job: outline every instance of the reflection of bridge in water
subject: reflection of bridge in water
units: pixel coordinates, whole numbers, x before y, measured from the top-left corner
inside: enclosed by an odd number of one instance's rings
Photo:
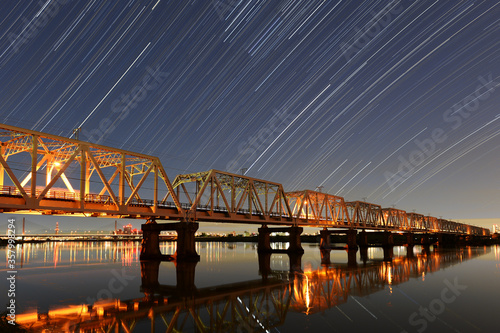
[[[161,285],[159,273],[160,261],[141,261],[141,291],[146,295],[142,298],[122,301],[118,299],[97,301],[93,304],[76,306],[69,306],[42,314],[21,314],[17,316],[18,323],[37,331],[47,328],[71,332],[138,332],[159,330],[169,332],[197,331],[202,332],[253,332],[268,331],[272,328],[281,326],[290,312],[313,314],[345,303],[350,296],[366,296],[382,290],[387,286],[394,286],[414,278],[423,278],[425,275],[486,253],[489,248],[467,249],[452,251],[436,251],[428,253],[377,261],[372,260],[358,264],[331,265],[325,264],[315,270],[309,269],[302,270],[301,255],[289,253],[291,271],[278,271],[270,269],[270,254],[259,254],[259,268],[262,279],[205,288],[195,288],[195,270],[197,262],[176,262],[177,285]]]

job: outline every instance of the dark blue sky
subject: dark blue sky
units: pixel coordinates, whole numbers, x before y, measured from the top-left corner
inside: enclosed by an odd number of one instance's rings
[[[214,168],[238,173],[245,167],[249,176],[281,182],[287,191],[315,188],[353,200],[361,200],[449,219],[498,218],[500,120],[499,116],[500,92],[500,3],[496,1],[245,1],[233,0],[211,1],[92,1],[1,1],[0,6],[0,118],[2,123],[70,137],[74,128],[81,127],[80,139],[160,157],[171,180],[179,173],[197,172]]]

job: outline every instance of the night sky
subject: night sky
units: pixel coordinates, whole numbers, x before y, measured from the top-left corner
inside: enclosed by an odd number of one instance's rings
[[[345,197],[347,201],[360,200],[448,219],[498,218],[500,187],[500,107],[500,1],[338,1],[300,0],[82,1],[10,1],[0,1],[0,123],[71,137],[75,128],[82,127],[79,139],[158,156],[172,181],[177,174],[217,169],[246,175],[282,183],[286,191],[316,189]]]

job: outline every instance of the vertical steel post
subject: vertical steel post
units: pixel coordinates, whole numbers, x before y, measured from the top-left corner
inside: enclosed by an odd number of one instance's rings
[[[85,205],[85,197],[87,193],[86,190],[86,173],[87,167],[86,154],[86,150],[82,145],[81,153],[80,151],[81,156],[81,160],[80,181],[80,209],[84,211]]]
[[[37,170],[38,150],[37,152],[38,144],[38,136],[33,135],[32,138],[32,143],[33,143],[31,155],[32,159],[31,168],[31,202],[30,206],[36,204],[36,196],[37,174]],[[3,168],[1,172],[2,176],[2,179],[3,177]],[[3,183],[3,179],[2,180]]]

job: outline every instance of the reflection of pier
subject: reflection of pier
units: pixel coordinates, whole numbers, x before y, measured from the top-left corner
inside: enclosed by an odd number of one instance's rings
[[[177,285],[173,286],[162,285],[159,273],[160,261],[141,261],[142,291],[146,297],[130,300],[112,300],[98,301],[91,305],[69,306],[43,314],[18,314],[18,322],[39,332],[48,327],[58,330],[73,332],[138,332],[159,330],[169,332],[199,331],[204,332],[258,332],[281,326],[290,311],[312,314],[345,303],[349,296],[365,296],[391,286],[406,282],[412,278],[420,278],[428,274],[486,253],[487,248],[480,248],[473,251],[465,249],[394,258],[390,261],[374,260],[355,266],[347,264],[323,265],[316,270],[302,269],[301,256],[289,252],[291,271],[273,271],[268,262],[271,254],[259,254],[259,268],[263,279],[204,288],[195,288],[195,274],[196,262],[176,262]]]

